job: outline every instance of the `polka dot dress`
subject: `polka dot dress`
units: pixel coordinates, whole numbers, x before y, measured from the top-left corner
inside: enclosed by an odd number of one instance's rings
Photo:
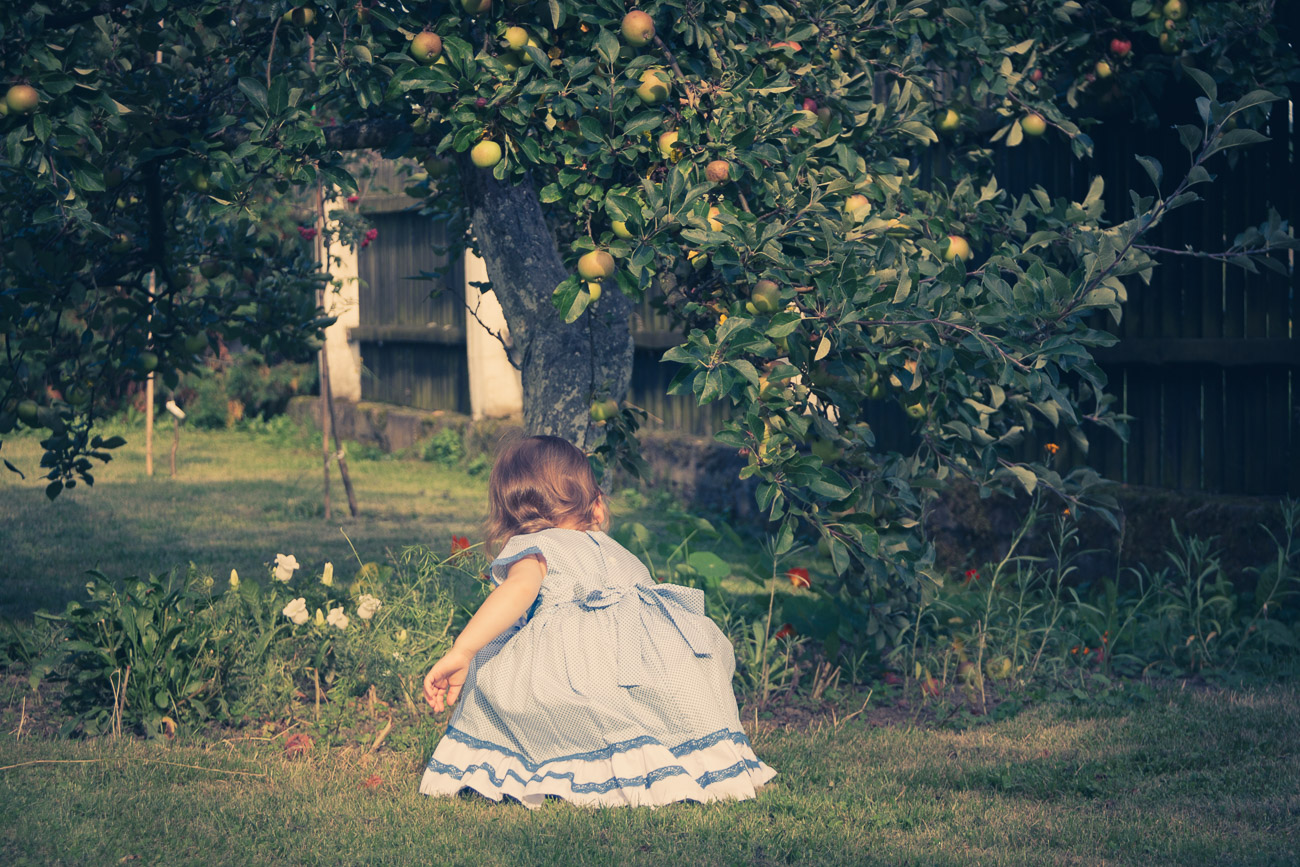
[[[591,806],[654,806],[685,800],[702,801],[751,797],[776,774],[756,757],[742,729],[731,684],[735,662],[730,642],[705,613],[703,591],[671,584],[656,584],[641,561],[603,532],[554,528],[511,538],[490,568],[494,585],[504,580],[511,565],[524,556],[541,555],[548,568],[539,595],[524,617],[475,656],[454,714],[423,775],[419,791],[429,795],[453,795],[467,787],[495,801],[509,795],[533,809],[551,795]]]

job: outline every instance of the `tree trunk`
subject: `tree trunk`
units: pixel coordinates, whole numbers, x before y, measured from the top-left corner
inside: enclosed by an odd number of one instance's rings
[[[598,397],[624,398],[630,382],[634,351],[629,322],[632,302],[613,285],[577,321],[566,325],[552,302],[553,289],[569,275],[545,219],[531,179],[514,186],[496,181],[489,170],[476,168],[463,153],[459,160],[459,169],[474,233],[492,285],[509,326],[514,355],[522,371],[524,427],[529,434],[557,435],[584,449],[592,444],[594,430],[589,415],[591,402]]]

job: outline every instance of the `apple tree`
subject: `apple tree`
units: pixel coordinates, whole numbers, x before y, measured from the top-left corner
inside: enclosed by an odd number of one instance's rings
[[[248,341],[309,341],[320,324],[310,263],[257,253],[269,208],[290,195],[348,195],[345,153],[366,147],[423,160],[427,212],[470,227],[508,321],[525,385],[525,425],[596,450],[635,426],[635,409],[609,414],[631,377],[630,304],[652,291],[688,337],[665,357],[681,366],[672,390],[737,407],[719,438],[746,454],[764,512],[775,522],[779,550],[817,539],[833,563],[850,636],[864,630],[883,645],[934,558],[919,528],[935,489],[962,475],[986,490],[1045,491],[1076,507],[1108,504],[1092,471],[1066,473],[1012,456],[1024,432],[1048,424],[1086,449],[1090,436],[1124,430],[1089,350],[1115,340],[1093,323],[1098,310],[1120,319],[1129,279],[1148,279],[1155,264],[1137,242],[1173,209],[1192,204],[1229,152],[1264,138],[1252,128],[1297,68],[1266,2],[1051,0],[865,0],[861,2],[462,0],[453,3],[386,0],[85,0],[53,10],[39,3],[0,11],[0,60],[9,94],[1,124],[5,246],[0,298],[0,432],[19,424],[44,426],[51,488],[73,480],[103,448],[90,434],[95,404],[72,389],[136,374],[155,360],[163,373],[184,368],[191,338],[237,331]],[[1076,203],[1046,189],[1012,197],[992,173],[994,149],[1056,143],[1086,157],[1098,113],[1152,104],[1173,81],[1193,81],[1205,92],[1178,133],[1189,150],[1184,166],[1142,160],[1150,179],[1125,214],[1103,214],[1100,180]],[[917,447],[907,454],[882,450],[862,413],[869,401],[895,401],[912,419]],[[1275,226],[1252,252],[1266,255],[1291,240]],[[319,207],[306,231],[323,231]],[[249,259],[265,267],[242,280]]]

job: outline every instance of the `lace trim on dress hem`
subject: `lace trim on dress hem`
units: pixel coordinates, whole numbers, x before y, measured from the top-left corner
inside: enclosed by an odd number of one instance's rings
[[[446,730],[445,737],[475,749],[490,750],[515,759],[531,772],[536,772],[544,766],[556,762],[579,761],[592,761],[611,758],[614,754],[652,745],[664,746],[661,741],[647,734],[630,740],[615,743],[602,749],[562,756],[535,763],[519,753],[493,743],[475,738],[450,725]],[[721,728],[714,732],[686,742],[674,747],[666,747],[676,759],[690,753],[711,747],[728,740],[738,745],[753,748],[744,733]]]
[[[488,763],[473,764],[463,770],[431,760],[427,771],[463,780],[466,776],[481,771],[486,774],[493,786],[501,788],[510,777],[525,786],[551,779],[569,781],[572,792],[580,794],[605,793],[615,789],[648,788],[660,780],[673,776],[690,774],[680,766],[670,766],[662,767],[641,776],[624,778],[615,777],[605,782],[577,783],[573,772],[558,772],[552,771],[526,779],[512,770],[508,770],[498,779],[495,769]],[[742,760],[727,768],[707,773],[696,779],[696,783],[703,788],[761,767],[761,761]]]

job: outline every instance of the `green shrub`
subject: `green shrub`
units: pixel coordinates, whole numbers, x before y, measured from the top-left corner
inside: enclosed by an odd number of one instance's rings
[[[466,456],[466,452],[463,433],[458,429],[453,427],[445,427],[438,431],[431,439],[425,447],[423,453],[423,459],[447,468],[452,468],[460,466]]]
[[[281,361],[272,363],[256,350],[246,350],[232,355],[215,357],[196,373],[187,374],[175,391],[174,396],[187,413],[187,423],[195,427],[207,429],[231,428],[245,419],[269,420],[282,414],[293,396],[313,393],[318,383],[318,372],[315,364],[301,364]]]

